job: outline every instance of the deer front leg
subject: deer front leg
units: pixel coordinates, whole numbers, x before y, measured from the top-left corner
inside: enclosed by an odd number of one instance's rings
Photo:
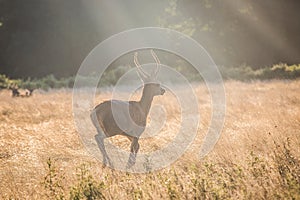
[[[129,168],[133,166],[135,164],[136,160],[136,156],[139,150],[140,146],[138,142],[139,138],[135,137],[133,137],[128,139],[132,140],[131,141],[131,145],[130,154],[127,164],[127,168]]]

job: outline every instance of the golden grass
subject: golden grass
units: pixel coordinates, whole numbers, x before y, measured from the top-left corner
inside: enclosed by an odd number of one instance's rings
[[[83,163],[89,163],[91,172],[96,180],[104,183],[103,194],[107,199],[161,199],[172,198],[176,199],[207,198],[245,198],[260,199],[274,197],[280,198],[286,195],[281,180],[281,174],[277,172],[275,151],[283,148],[282,144],[289,138],[289,149],[298,161],[300,155],[300,81],[276,81],[247,83],[231,81],[225,82],[227,104],[226,119],[220,139],[212,152],[202,160],[198,160],[198,152],[209,125],[211,114],[210,96],[205,85],[201,84],[194,87],[198,96],[201,119],[197,137],[183,157],[169,167],[160,171],[146,174],[129,174],[105,168],[94,158],[87,153],[75,128],[72,113],[72,92],[60,90],[43,93],[36,92],[31,98],[12,98],[8,91],[0,91],[0,199],[45,199],[49,198],[48,194],[42,183],[47,173],[47,159],[51,158],[56,166],[58,174],[63,176],[65,197],[69,196],[68,192],[76,179],[76,169]],[[159,135],[159,139],[151,138],[140,139],[141,152],[147,152],[159,149],[171,141],[179,127],[180,113],[175,97],[170,93],[162,97],[156,98],[154,102],[165,106],[167,121]],[[110,140],[115,144],[128,150],[130,142],[120,136]],[[110,95],[105,93],[97,96],[97,101],[109,99]],[[293,197],[300,198],[298,191],[289,193]],[[151,135],[151,126],[146,130],[145,135]],[[149,122],[156,119],[150,115]],[[299,179],[295,184],[300,184],[300,172]]]

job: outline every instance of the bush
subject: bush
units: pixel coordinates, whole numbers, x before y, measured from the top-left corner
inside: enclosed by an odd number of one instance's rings
[[[111,69],[112,70],[106,70],[103,74],[100,81],[99,85],[102,86],[108,86],[115,85],[122,75],[126,73],[131,68],[128,66],[119,66],[119,67]]]
[[[255,70],[250,67],[251,66],[244,65],[237,67],[226,67],[220,66],[219,69],[224,80],[230,79],[243,81],[258,80],[281,79],[295,79],[300,77],[300,65],[289,65],[281,63],[271,67],[267,67]],[[75,81],[75,76],[57,79],[53,74],[51,74],[39,79],[33,79],[29,78],[21,80],[22,79],[10,79],[4,75],[0,75],[0,89],[8,88],[12,85],[17,85],[21,88],[31,89],[35,89],[39,88],[44,90],[48,90],[50,88],[72,88]],[[108,86],[115,85],[121,76],[129,70],[130,70],[130,66],[119,66],[119,67],[106,70],[103,74],[98,85],[101,86]],[[92,74],[88,76],[77,76],[76,78],[79,79],[83,87],[92,86],[96,81],[97,83],[99,78],[96,74]],[[188,71],[182,69],[184,68],[177,67],[180,73],[181,73],[190,81],[203,81],[202,77],[194,70]]]
[[[77,182],[74,183],[69,190],[66,190],[66,186],[64,185],[65,179],[64,175],[60,173],[54,165],[54,163],[50,157],[47,161],[47,173],[42,184],[44,185],[46,196],[50,199],[62,200],[67,198],[68,196],[70,200],[76,200],[85,199],[89,200],[100,199],[105,199],[105,196],[103,194],[104,182],[97,182],[90,173],[90,169],[87,164],[82,164],[77,170]]]
[[[248,66],[244,65],[243,65],[239,67],[220,67],[220,70],[222,75],[225,80],[230,79],[245,81],[258,79],[259,80],[280,79],[295,79],[300,77],[300,64],[298,65],[293,65],[289,66],[286,64],[281,64],[278,64],[271,67],[267,67],[255,70]]]
[[[65,199],[64,188],[63,184],[65,177],[59,173],[54,164],[51,158],[50,157],[47,161],[47,173],[42,183],[43,184],[45,189],[46,189],[46,196],[49,198],[54,199],[61,200]]]
[[[105,186],[103,182],[97,182],[90,173],[90,170],[88,166],[89,165],[83,164],[78,168],[77,173],[77,183],[73,186],[72,187],[70,191],[70,199],[75,200],[85,199],[89,200],[100,199],[105,199],[104,195],[103,195],[102,191],[104,187]]]
[[[20,85],[22,84],[22,80],[18,79],[11,79],[6,76],[7,75],[0,74],[0,89],[8,89],[10,86],[15,85]]]

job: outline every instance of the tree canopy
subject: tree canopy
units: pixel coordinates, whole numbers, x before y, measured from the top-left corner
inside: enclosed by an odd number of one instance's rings
[[[93,0],[89,1],[81,0],[47,0],[43,1],[37,0],[0,0],[0,72],[12,77],[40,77],[51,73],[58,77],[74,75],[85,57],[96,45],[113,34],[132,28],[150,26],[158,26],[171,28],[182,32],[191,36],[206,48],[218,65],[237,66],[244,63],[258,68],[282,62],[290,64],[300,63],[300,25],[298,21],[300,17],[300,1],[294,0],[230,0],[226,1],[218,0],[173,0],[163,1],[155,0],[151,1],[131,0],[107,0],[101,1]]]

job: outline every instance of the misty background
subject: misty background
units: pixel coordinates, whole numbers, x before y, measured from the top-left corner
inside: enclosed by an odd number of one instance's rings
[[[191,36],[207,49],[217,65],[226,66],[233,66],[248,65],[255,69],[273,65],[279,63],[295,64],[300,62],[300,11],[300,0],[229,0],[225,1],[219,0],[153,0],[149,1],[143,0],[35,0],[0,0],[0,73],[13,78],[32,77],[42,77],[51,73],[56,77],[66,77],[75,75],[83,60],[92,49],[102,41],[114,34],[133,28],[152,26],[171,28]],[[115,65],[121,64],[116,61]]]

